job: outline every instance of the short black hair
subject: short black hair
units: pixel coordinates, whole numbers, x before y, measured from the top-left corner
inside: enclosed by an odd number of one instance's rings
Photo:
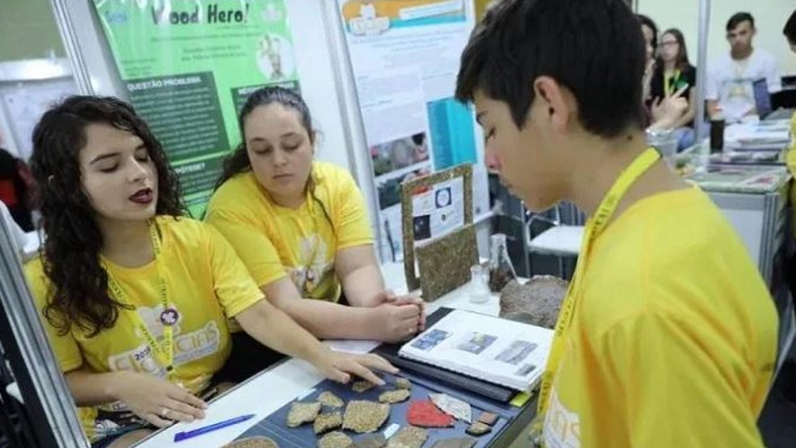
[[[728,33],[744,22],[750,22],[751,28],[755,29],[755,19],[750,13],[746,12],[738,12],[731,17],[728,21],[726,26],[726,30]]]
[[[652,41],[652,45],[653,49],[657,50],[658,46],[658,38],[659,30],[655,22],[649,17],[645,15],[641,14],[637,14],[637,17],[642,26],[646,26],[652,30],[653,34]]]
[[[783,30],[783,34],[785,35],[791,45],[796,45],[796,10],[794,10],[787,22]]]
[[[534,98],[533,81],[539,76],[550,76],[573,93],[578,103],[580,122],[588,131],[606,138],[616,137],[631,125],[640,127],[643,121],[642,106],[642,80],[645,58],[645,45],[639,22],[623,0],[503,0],[487,12],[486,16],[473,32],[462,55],[455,96],[461,101],[472,101],[475,90],[481,90],[491,98],[507,103],[516,126],[522,128]]]

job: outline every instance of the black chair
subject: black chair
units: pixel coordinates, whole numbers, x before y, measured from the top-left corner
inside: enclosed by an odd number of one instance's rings
[[[796,109],[796,76],[787,76],[782,78],[782,91],[773,94],[771,98],[772,102],[772,106],[774,110],[781,109]]]

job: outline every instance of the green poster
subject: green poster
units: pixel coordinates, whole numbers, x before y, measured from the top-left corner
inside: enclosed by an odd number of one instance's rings
[[[193,216],[200,216],[213,189],[225,157],[240,141],[236,116],[249,94],[261,86],[274,84],[299,89],[292,42],[284,0],[170,0],[95,0],[94,3],[121,76],[126,85],[130,99],[137,111],[149,124],[166,149],[170,160],[180,177],[186,201]]]

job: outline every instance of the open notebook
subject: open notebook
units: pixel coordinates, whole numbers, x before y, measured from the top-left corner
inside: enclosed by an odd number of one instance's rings
[[[553,331],[543,328],[466,311],[456,310],[451,312],[421,334],[404,345],[399,352],[399,356],[520,391],[529,391],[537,385],[542,376],[553,339]]]

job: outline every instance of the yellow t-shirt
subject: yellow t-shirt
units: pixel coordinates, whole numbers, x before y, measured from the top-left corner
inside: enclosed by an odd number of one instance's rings
[[[791,123],[791,130],[790,135],[791,143],[787,155],[787,165],[793,177],[796,178],[796,113],[794,113]]]
[[[229,355],[231,348],[227,318],[233,317],[264,297],[231,247],[215,229],[203,223],[185,218],[158,217],[157,223],[161,232],[164,273],[170,305],[178,311],[179,319],[173,330],[174,340],[174,381],[178,381],[196,394],[207,387],[213,374],[220,370]],[[126,371],[146,372],[162,378],[166,377],[165,368],[155,359],[146,340],[136,328],[138,321],[127,311],[122,310],[113,328],[102,331],[92,339],[76,328],[62,337],[45,317],[43,323],[62,370],[67,372],[83,367],[95,372]],[[104,259],[109,273],[118,283],[154,336],[161,340],[164,328],[159,319],[162,307],[159,301],[157,268],[154,261],[140,268],[124,268]],[[80,408],[81,420],[88,437],[94,442],[108,435],[123,418],[117,415],[126,409],[120,402],[96,407]],[[24,269],[40,312],[48,300],[48,292],[51,285],[44,273],[41,259],[37,258],[27,264]]]
[[[555,377],[550,406],[543,426],[547,448],[636,448],[763,447],[756,423],[769,389],[777,352],[778,319],[773,300],[739,237],[707,195],[695,188],[659,194],[632,205],[596,239],[585,270],[580,297],[568,332],[562,362]]]
[[[337,300],[340,293],[340,285],[333,268],[336,252],[351,247],[372,244],[373,239],[362,195],[349,172],[330,164],[315,162],[311,173],[316,184],[314,198],[309,194],[304,204],[297,209],[289,209],[276,204],[251,172],[240,174],[224,183],[215,193],[209,203],[206,220],[223,234],[236,250],[258,285],[263,286],[289,275],[303,297],[316,299]]]

